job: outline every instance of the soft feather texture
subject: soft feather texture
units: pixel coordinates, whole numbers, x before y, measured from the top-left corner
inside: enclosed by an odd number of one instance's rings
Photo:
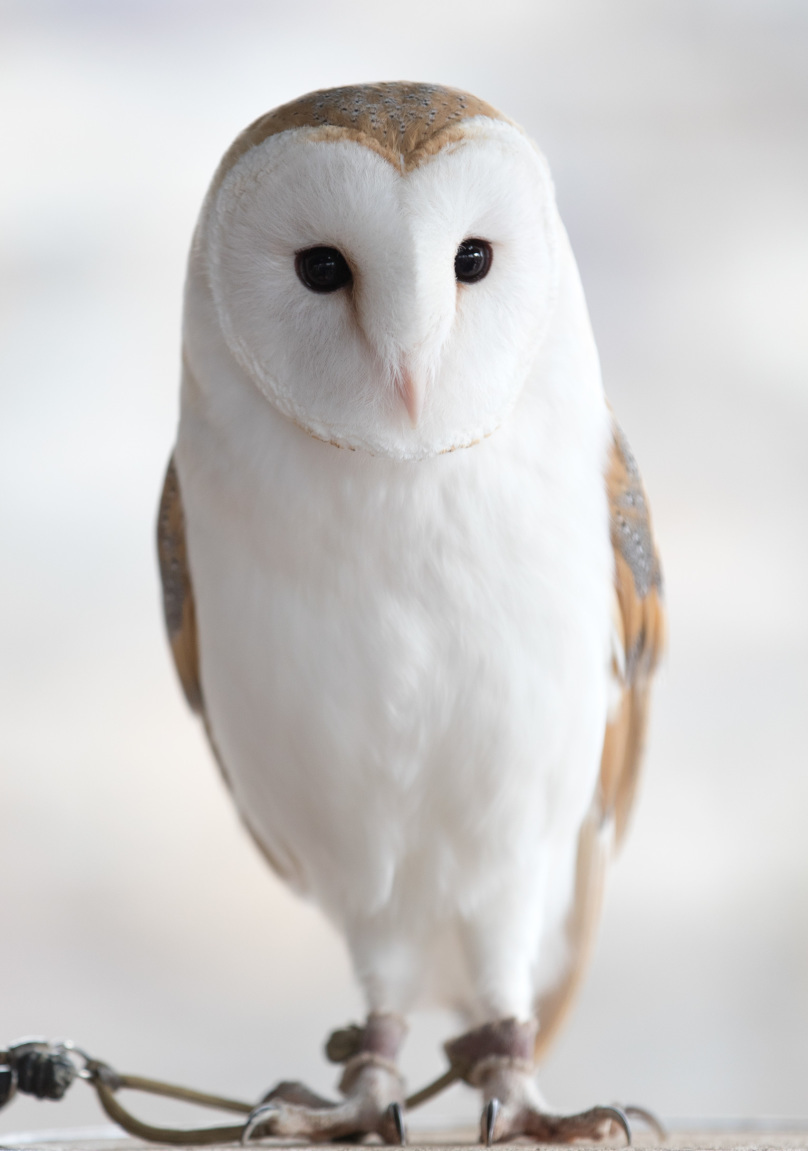
[[[224,177],[243,155],[275,135],[301,128],[315,129],[318,139],[349,139],[375,151],[397,169],[407,171],[424,163],[449,144],[462,139],[467,120],[477,117],[510,122],[495,108],[469,93],[439,85],[405,82],[386,82],[315,91],[302,96],[261,116],[240,133],[223,157],[210,186],[214,193]]]
[[[241,157],[218,187],[202,220],[197,250],[211,287],[218,322],[233,358],[280,411],[320,439],[398,459],[420,458],[469,445],[494,431],[512,408],[552,313],[558,273],[558,225],[547,166],[515,126],[479,117],[464,124],[464,137],[406,176],[372,150],[345,139],[320,139],[316,130],[300,128],[272,137]],[[339,248],[354,271],[354,290],[319,297],[302,287],[294,271],[294,253],[319,243]],[[452,269],[457,246],[468,236],[490,239],[495,253],[490,274],[477,285],[456,284]],[[404,362],[423,383],[428,399],[417,428],[412,428],[397,395],[396,379]]]
[[[538,1012],[548,1038],[569,1001],[591,941],[611,826],[633,795],[638,740],[607,735],[626,723],[640,665],[644,690],[652,661],[614,660],[615,556],[606,481],[615,443],[580,284],[543,164],[518,130],[493,120],[471,120],[444,151],[403,174],[356,140],[312,139],[298,128],[254,146],[216,183],[197,233],[187,284],[182,415],[175,460],[182,500],[194,610],[181,616],[199,631],[198,677],[208,727],[245,820],[287,881],[316,901],[344,932],[371,1008],[404,1010],[429,991],[476,1021]],[[377,287],[335,315],[317,310],[324,297],[292,301],[288,265],[297,243],[344,243],[352,236],[357,280]],[[491,277],[468,290],[470,316],[450,305],[452,248],[478,224],[500,229]],[[430,373],[423,425],[408,427],[395,407],[390,375],[402,354]],[[620,647],[632,630],[633,593],[618,569]],[[286,180],[306,172],[306,204]],[[607,727],[616,696],[618,719]]]

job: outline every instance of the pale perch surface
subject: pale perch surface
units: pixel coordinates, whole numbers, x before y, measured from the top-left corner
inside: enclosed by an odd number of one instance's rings
[[[808,1151],[808,1129],[767,1131],[762,1128],[753,1130],[725,1130],[672,1132],[663,1145],[639,1131],[633,1145],[645,1151],[751,1151]],[[0,1151],[10,1151],[19,1147],[29,1151],[152,1151],[177,1151],[171,1147],[147,1143],[124,1136],[110,1139],[74,1138],[66,1131],[63,1138],[52,1137],[34,1142],[31,1135],[11,1135],[0,1139]],[[433,1134],[414,1132],[408,1144],[409,1151],[424,1151],[428,1148],[438,1147],[443,1151],[462,1151],[479,1145],[471,1131],[447,1131]],[[309,1148],[299,1143],[289,1143],[278,1140],[264,1140],[255,1144],[256,1148],[296,1147],[301,1151],[322,1151],[324,1144]],[[504,1151],[511,1147],[521,1149],[536,1145],[529,1142],[496,1145]],[[608,1148],[623,1146],[615,1142],[596,1145]],[[579,1143],[571,1146],[583,1148],[590,1145]],[[368,1146],[382,1146],[376,1142]]]

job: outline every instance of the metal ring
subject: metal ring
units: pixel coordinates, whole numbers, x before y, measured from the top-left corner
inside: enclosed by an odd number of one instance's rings
[[[251,1112],[245,1124],[240,1137],[240,1141],[242,1145],[246,1145],[255,1129],[263,1122],[266,1117],[273,1113],[278,1113],[280,1109],[275,1103],[266,1103],[258,1106]]]
[[[87,1051],[77,1045],[74,1041],[67,1039],[53,1040],[49,1045],[55,1052],[66,1055],[72,1059],[76,1056],[84,1061],[84,1067],[76,1067],[76,1074],[78,1078],[87,1081],[92,1081],[95,1077],[95,1073],[89,1069],[88,1065],[96,1061]]]

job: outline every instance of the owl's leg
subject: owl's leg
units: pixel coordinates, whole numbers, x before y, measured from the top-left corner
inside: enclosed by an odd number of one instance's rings
[[[386,1144],[403,1144],[405,1140],[403,1114],[404,1084],[395,1061],[406,1032],[405,1021],[397,1014],[372,1012],[363,1028],[354,1027],[335,1033],[328,1042],[327,1051],[332,1061],[344,1063],[344,1068],[339,1087],[344,1097],[341,1102],[333,1102],[317,1095],[298,1082],[282,1082],[272,1089],[254,1111],[245,1131],[246,1138],[269,1136],[301,1139],[312,1142],[348,1140],[370,1134],[378,1134]]]
[[[570,1143],[578,1140],[599,1141],[623,1132],[627,1142],[631,1143],[631,1132],[625,1112],[617,1107],[598,1106],[576,1115],[553,1115],[543,1100],[534,1078],[534,1049],[537,1030],[537,1021],[520,1022],[512,1018],[497,1021],[472,1030],[446,1044],[446,1054],[465,1082],[481,1090],[484,1102],[481,1124],[481,1141],[488,1144],[526,1136],[543,1143]]]

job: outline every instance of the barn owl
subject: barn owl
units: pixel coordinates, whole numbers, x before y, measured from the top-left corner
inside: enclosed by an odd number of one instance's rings
[[[258,1133],[323,1141],[373,1133],[392,1143],[404,1141],[403,1084],[396,1062],[410,1009],[424,999],[456,1009],[468,1030],[445,1045],[453,1072],[482,1093],[481,1134],[488,1143],[526,1134],[547,1142],[599,1138],[625,1122],[621,1111],[599,1106],[577,1115],[552,1115],[534,1082],[534,1067],[565,1015],[590,951],[607,860],[624,829],[636,788],[651,677],[664,641],[661,578],[643,488],[633,457],[607,406],[584,296],[544,158],[520,127],[472,95],[429,84],[383,83],[316,92],[270,112],[245,129],[225,154],[205,200],[191,250],[186,289],[180,422],[162,496],[158,533],[166,622],[177,671],[249,831],[280,878],[320,907],[344,937],[368,1008],[366,1023],[332,1036],[331,1057],[344,1063],[338,1103],[319,1097],[299,1083],[283,1083],[266,1098]]]

